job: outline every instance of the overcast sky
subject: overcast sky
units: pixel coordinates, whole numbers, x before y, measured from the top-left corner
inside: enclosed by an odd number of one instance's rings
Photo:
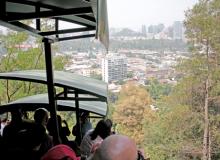
[[[109,27],[112,28],[112,27],[119,28],[130,28],[136,30],[140,30],[142,25],[147,25],[145,26],[160,24],[158,23],[162,23],[166,26],[172,25],[174,21],[180,21],[184,20],[184,11],[185,11],[193,6],[199,0],[107,0],[108,8],[108,15]],[[63,26],[61,23],[61,28],[72,28],[67,24],[69,23],[63,23]]]
[[[147,26],[151,25],[152,24],[164,23],[166,26],[170,25],[175,21],[180,21],[184,20],[184,11],[192,7],[199,0],[107,0],[108,6],[109,27],[118,27],[116,28],[126,27],[130,28],[135,29],[135,30],[140,29],[143,24]]]

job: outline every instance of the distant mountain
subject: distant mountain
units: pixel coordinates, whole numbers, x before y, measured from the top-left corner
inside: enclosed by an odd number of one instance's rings
[[[128,28],[124,28],[119,31],[117,33],[116,31],[112,32],[110,30],[111,36],[113,36],[120,37],[118,36],[130,37],[141,36],[141,33],[134,31]]]

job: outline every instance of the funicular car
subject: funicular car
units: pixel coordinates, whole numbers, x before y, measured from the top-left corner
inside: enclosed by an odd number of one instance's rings
[[[87,111],[96,114],[98,118],[106,116],[108,110],[107,107],[107,84],[101,81],[65,72],[53,70],[53,63],[52,59],[53,55],[51,52],[51,44],[61,41],[77,39],[82,38],[95,37],[101,41],[107,49],[108,47],[108,32],[107,11],[106,0],[48,0],[44,1],[38,0],[22,0],[18,1],[12,0],[0,0],[0,25],[4,26],[17,31],[23,31],[35,36],[41,37],[44,44],[46,70],[39,70],[17,71],[5,73],[0,73],[0,79],[17,80],[47,84],[47,93],[45,94],[31,96],[22,98],[13,102],[0,106],[0,113],[11,111],[17,108],[22,108],[22,110],[32,111],[42,106],[46,108],[50,111],[50,115],[55,119],[57,125],[57,111],[76,111],[77,132],[81,133],[81,130],[79,122],[80,118],[79,116],[81,111]],[[41,30],[42,26],[41,21],[44,18],[54,19],[54,30],[46,31]],[[73,24],[72,29],[61,29],[60,24],[64,21]],[[35,27],[24,23],[23,20],[30,20],[35,21]],[[53,138],[59,143],[59,131],[57,130]],[[62,88],[61,93],[56,90],[57,87]]]

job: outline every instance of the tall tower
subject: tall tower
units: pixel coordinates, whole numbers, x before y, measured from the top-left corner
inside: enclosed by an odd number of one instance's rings
[[[142,25],[141,31],[143,36],[146,36],[147,35],[146,30],[146,26],[144,25]]]
[[[125,56],[117,55],[115,52],[114,54],[110,54],[106,55],[106,57],[102,59],[102,77],[103,81],[107,82],[108,83],[114,81],[125,80],[123,79],[127,78],[127,58]]]
[[[173,39],[183,39],[183,23],[180,21],[175,21],[173,25]]]

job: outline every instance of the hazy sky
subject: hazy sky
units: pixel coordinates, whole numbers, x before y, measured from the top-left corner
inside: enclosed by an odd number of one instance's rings
[[[162,23],[166,25],[166,26],[171,25],[175,21],[180,21],[184,20],[184,11],[185,11],[193,6],[199,0],[107,0],[108,10],[108,15],[109,27],[125,28],[126,27],[131,28],[135,30],[140,30],[143,24],[147,26],[151,25],[151,24],[155,25],[159,23]],[[63,26],[61,23],[61,28],[72,28],[69,26],[73,26],[67,23],[63,23]]]
[[[107,0],[108,6],[109,27],[127,27],[135,29],[140,29],[142,24],[149,26],[150,24],[154,24],[163,23],[167,26],[172,24],[174,20],[175,21],[180,20],[184,20],[184,11],[192,7],[199,0]]]

